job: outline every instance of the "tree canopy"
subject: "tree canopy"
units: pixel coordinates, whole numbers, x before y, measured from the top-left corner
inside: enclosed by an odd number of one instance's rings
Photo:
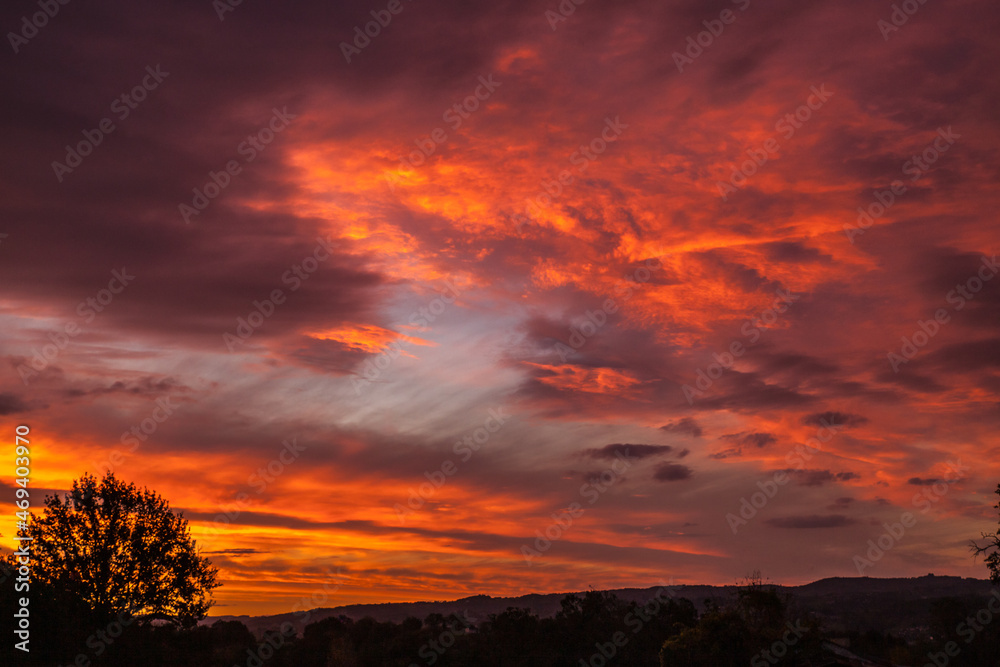
[[[1000,528],[994,533],[982,533],[982,537],[986,539],[985,545],[980,545],[977,541],[972,541],[970,547],[975,555],[985,554],[985,562],[990,573],[990,579],[992,583],[1000,585]],[[1000,483],[994,492],[1000,497]],[[995,507],[1000,511],[1000,501]]]
[[[64,498],[59,495],[47,496],[42,516],[33,515],[25,534],[32,537],[33,579],[80,600],[87,605],[98,619],[108,619],[125,613],[142,623],[158,619],[183,627],[191,627],[204,617],[213,603],[211,591],[218,586],[217,571],[208,560],[197,553],[186,519],[171,510],[166,500],[154,492],[119,480],[109,473],[99,482],[88,474],[73,483],[72,489]]]

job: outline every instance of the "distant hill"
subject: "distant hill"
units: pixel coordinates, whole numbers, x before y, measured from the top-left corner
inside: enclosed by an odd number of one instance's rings
[[[829,578],[798,587],[780,587],[793,595],[788,614],[811,612],[821,620],[826,630],[867,630],[890,631],[897,635],[905,634],[908,629],[927,627],[931,602],[936,599],[953,598],[979,603],[989,597],[994,589],[988,580],[947,576],[928,575],[924,577],[880,579],[866,577],[858,578]]]
[[[898,635],[927,626],[931,600],[945,598],[956,598],[975,601],[986,600],[994,590],[989,581],[962,577],[928,575],[916,578],[828,578],[801,586],[774,586],[777,590],[790,596],[789,615],[795,617],[811,613],[821,619],[824,629],[831,631],[867,630],[890,631]],[[409,617],[423,619],[431,613],[466,615],[476,623],[511,607],[527,608],[540,617],[554,616],[560,610],[560,602],[569,592],[506,597],[480,595],[449,601],[349,605],[311,610],[308,622],[312,623],[331,616],[346,616],[355,620],[366,617],[398,623]],[[239,620],[255,634],[278,628],[285,622],[292,623],[300,635],[303,629],[302,614],[287,613],[267,616],[211,616],[201,622],[209,625],[220,620]],[[680,585],[674,588],[677,597],[691,600],[701,612],[709,599],[722,603],[735,596],[736,586]],[[659,587],[644,589],[628,588],[609,591],[623,600],[641,602],[651,599]]]

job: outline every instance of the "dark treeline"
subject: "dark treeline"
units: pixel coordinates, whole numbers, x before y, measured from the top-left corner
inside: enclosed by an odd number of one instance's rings
[[[1000,667],[1000,589],[988,600],[924,599],[927,626],[920,641],[905,642],[883,631],[889,623],[850,634],[825,632],[807,612],[789,613],[789,602],[755,572],[723,603],[705,600],[700,615],[691,600],[675,598],[670,588],[660,588],[643,602],[623,601],[612,593],[596,591],[565,596],[555,617],[540,618],[528,609],[511,608],[485,618],[432,615],[395,622],[331,617],[298,628],[291,623],[258,637],[236,620],[198,626],[213,603],[211,591],[219,586],[216,569],[198,552],[183,515],[174,514],[161,496],[109,475],[100,480],[85,474],[65,496],[46,496],[44,513],[19,527],[18,539],[29,543],[13,554],[0,554],[0,659],[0,665],[100,667],[450,667],[603,667],[616,664],[634,667],[762,667],[779,664],[806,667],[862,663],[842,647],[887,664]],[[1000,584],[1000,529],[983,546],[972,543],[973,552],[984,555],[994,584]]]
[[[31,653],[11,652],[11,641],[6,641],[0,659],[2,664],[147,667],[346,667],[479,666],[570,667],[615,665],[646,666],[674,665],[696,667],[831,664],[821,628],[812,619],[789,618],[787,603],[771,588],[756,581],[738,589],[734,598],[724,605],[711,604],[700,616],[690,600],[673,598],[663,588],[644,603],[626,602],[609,593],[596,591],[564,597],[561,610],[552,618],[540,618],[526,609],[512,608],[484,619],[433,614],[424,619],[410,618],[398,623],[333,616],[307,625],[296,637],[292,626],[257,637],[238,621],[222,621],[189,629],[128,622],[128,618],[99,621],[78,605],[46,590],[33,590],[31,613]],[[905,642],[877,632],[851,636],[852,650],[894,664],[924,665],[930,652],[940,651],[953,638],[961,647],[960,655],[948,658],[948,665],[1000,666],[1000,622],[984,627],[968,644],[959,623],[983,605],[952,600],[929,605],[935,640],[909,647]],[[3,636],[13,637],[11,587],[2,585]]]

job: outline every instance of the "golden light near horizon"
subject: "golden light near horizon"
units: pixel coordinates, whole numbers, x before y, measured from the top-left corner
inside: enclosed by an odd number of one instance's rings
[[[517,3],[456,8],[407,2],[367,6],[234,4],[164,7],[143,30],[132,8],[65,6],[30,38],[21,35],[23,9],[10,9],[13,58],[0,75],[12,93],[0,239],[0,326],[4,333],[0,423],[32,427],[32,508],[86,474],[114,476],[157,491],[188,519],[199,548],[221,569],[215,614],[283,613],[340,575],[330,606],[650,586],[664,578],[685,584],[729,584],[756,568],[779,583],[802,584],[828,577],[983,574],[966,541],[992,528],[1000,446],[1000,304],[994,111],[997,11],[984,3],[923,4],[902,23],[882,4],[734,3]],[[13,484],[4,473],[0,525],[5,550],[17,531]],[[877,561],[864,555],[908,511],[915,520]]]

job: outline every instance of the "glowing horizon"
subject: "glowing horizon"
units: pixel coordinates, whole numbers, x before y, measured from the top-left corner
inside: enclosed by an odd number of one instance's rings
[[[221,571],[213,615],[283,613],[327,584],[340,586],[323,606],[651,586],[668,578],[679,584],[730,584],[756,569],[782,585],[859,574],[858,557],[908,511],[915,520],[863,576],[986,575],[966,544],[997,525],[993,490],[1000,479],[1000,365],[995,82],[997,11],[981,3],[925,4],[897,26],[889,2],[809,6],[735,2],[584,3],[565,16],[553,1],[467,8],[409,3],[362,48],[352,41],[375,7],[241,5],[219,17],[211,5],[164,8],[154,27],[133,6],[67,7],[16,50],[3,76],[14,98],[6,124],[12,140],[0,240],[0,323],[5,333],[0,415],[8,434],[23,422],[33,431],[33,510],[85,473],[115,475],[157,491],[188,518],[199,546]],[[4,474],[0,529],[5,550],[14,531],[13,485]]]

